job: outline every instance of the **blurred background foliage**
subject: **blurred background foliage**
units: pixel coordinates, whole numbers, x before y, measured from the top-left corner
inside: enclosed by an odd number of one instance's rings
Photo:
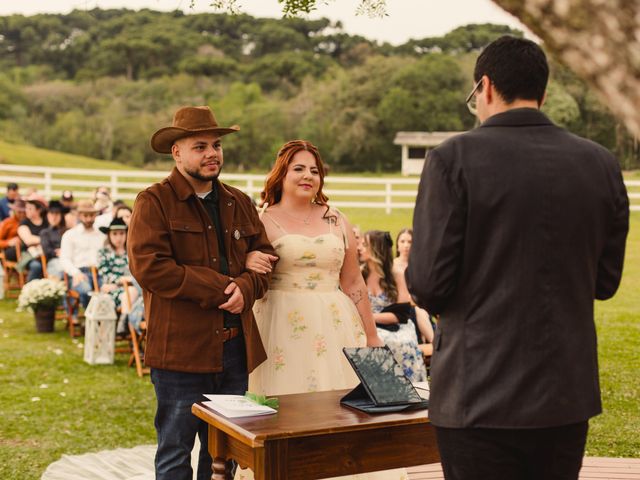
[[[400,167],[400,150],[392,144],[396,131],[464,130],[474,127],[474,119],[467,111],[463,101],[473,84],[471,74],[477,53],[488,43],[502,34],[522,35],[502,25],[476,24],[460,27],[443,36],[418,39],[396,46],[345,33],[340,22],[294,18],[275,19],[255,18],[245,14],[185,14],[180,11],[170,12],[92,9],[63,14],[15,15],[0,17],[0,137],[4,140],[114,161],[137,167],[166,168],[170,160],[151,151],[147,143],[151,133],[160,126],[168,125],[176,108],[187,104],[210,104],[222,124],[240,124],[241,133],[225,138],[227,169],[263,171],[268,169],[280,144],[292,138],[305,138],[317,144],[333,171],[397,171]],[[545,112],[567,129],[601,143],[616,153],[624,169],[640,168],[639,145],[575,75],[551,59],[553,73]]]

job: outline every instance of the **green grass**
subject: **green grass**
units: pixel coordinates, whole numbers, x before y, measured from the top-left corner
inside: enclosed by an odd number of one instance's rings
[[[36,334],[32,314],[15,312],[15,300],[2,300],[0,306],[0,478],[23,479],[38,479],[48,464],[59,459],[62,454],[74,454],[154,443],[153,417],[155,408],[154,394],[148,376],[142,379],[137,377],[133,368],[126,368],[127,355],[116,355],[116,364],[111,366],[91,366],[83,363],[83,350],[79,341],[70,339],[59,321],[54,334]],[[638,381],[640,337],[640,214],[634,212],[622,285],[616,297],[608,302],[598,302],[596,308],[604,413],[592,420],[586,454],[593,456],[615,456],[640,457],[640,438],[637,434],[637,427],[640,423],[640,385]],[[396,233],[400,227],[411,224],[411,211],[401,211],[390,215],[370,210],[347,209],[346,213],[352,222],[363,229],[384,228]]]
[[[0,140],[0,163],[17,165],[74,168],[127,170],[132,168],[117,162],[96,159],[89,157],[61,152],[39,148],[23,144],[16,144]]]

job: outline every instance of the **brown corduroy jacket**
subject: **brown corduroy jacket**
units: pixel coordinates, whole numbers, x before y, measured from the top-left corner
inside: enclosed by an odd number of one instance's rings
[[[267,358],[252,311],[253,302],[264,295],[268,287],[269,276],[245,270],[245,256],[250,251],[256,250],[275,254],[250,198],[238,189],[219,183],[220,212],[230,276],[219,273],[219,252],[214,226],[201,202],[190,185],[175,167],[167,178],[141,192],[136,199],[130,224],[128,240],[128,251],[131,272],[142,287],[147,321],[147,344],[144,361],[149,367],[186,372],[218,372],[222,370],[222,354],[223,312],[217,307],[230,297],[223,292],[232,279],[237,283],[244,297],[244,307],[241,318],[246,347],[248,372],[252,370]]]

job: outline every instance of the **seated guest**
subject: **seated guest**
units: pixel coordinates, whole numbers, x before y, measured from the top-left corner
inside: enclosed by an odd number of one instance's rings
[[[64,190],[61,195],[60,202],[65,210],[64,214],[65,224],[67,229],[74,227],[77,223],[77,219],[76,204],[74,200],[73,192],[69,190]]]
[[[49,203],[49,207],[47,211],[47,219],[49,226],[40,232],[41,247],[47,261],[47,276],[53,278],[62,278],[62,265],[59,259],[60,255],[61,237],[67,229],[66,227],[65,218],[66,209],[61,202],[53,200]]]
[[[422,354],[418,346],[415,325],[409,318],[411,314],[410,298],[403,276],[392,273],[392,240],[389,232],[373,230],[365,233],[359,249],[359,256],[363,266],[362,271],[368,291],[374,318],[376,322],[379,336],[391,350],[399,364],[403,367],[405,374],[413,381],[426,381],[426,370]]]
[[[68,230],[61,236],[60,259],[63,271],[72,279],[69,287],[79,293],[81,306],[86,307],[89,301],[89,294],[94,288],[91,267],[97,266],[98,252],[104,245],[105,235],[93,226],[97,213],[91,200],[80,200],[77,206],[79,224]]]
[[[113,203],[108,188],[104,187],[98,187],[94,194],[94,206],[98,212],[95,222],[95,227],[98,228],[108,226],[113,218]]]
[[[412,318],[416,323],[420,351],[421,350],[426,357],[432,355],[433,349],[432,343],[434,336],[434,331],[430,316],[425,310],[415,306],[412,301],[414,308]],[[396,239],[396,256],[393,261],[393,272],[396,277],[401,276],[404,280],[405,271],[409,262],[409,254],[413,238],[413,231],[409,228],[404,228],[400,230]]]
[[[129,269],[128,258],[126,249],[127,227],[123,219],[115,218],[108,227],[99,227],[100,231],[106,235],[105,246],[98,251],[98,271],[101,281],[101,292],[108,293],[121,313],[118,323],[118,333],[125,333],[127,316],[139,293],[132,283],[132,279]],[[129,281],[128,292],[130,302],[125,301],[126,294],[123,283],[123,279]]]
[[[128,227],[129,223],[132,213],[132,209],[128,206],[125,204],[121,204],[115,209],[114,218],[122,218]]]
[[[18,235],[22,242],[22,247],[27,251],[21,259],[18,269],[28,267],[27,282],[36,279],[42,278],[43,271],[40,256],[42,253],[40,238],[40,234],[48,225],[46,215],[46,211],[48,204],[45,198],[35,192],[25,198],[26,203],[25,208],[25,218],[20,224],[18,228]]]
[[[18,234],[18,228],[20,224],[25,218],[25,202],[20,199],[16,199],[9,207],[12,213],[10,217],[3,220],[0,224],[0,249],[4,250],[5,258],[10,261],[16,261],[16,249],[19,248],[22,243]]]
[[[7,184],[6,192],[6,196],[0,199],[0,221],[3,221],[11,216],[11,211],[10,207],[19,197],[19,186],[15,183],[12,182]]]

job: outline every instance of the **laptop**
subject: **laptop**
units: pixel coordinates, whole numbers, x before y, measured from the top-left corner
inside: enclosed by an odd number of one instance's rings
[[[428,409],[428,400],[423,399],[418,393],[397,362],[388,346],[378,347],[343,348],[344,353],[361,382],[358,386],[341,399],[341,404],[369,413],[386,413],[417,409]]]

